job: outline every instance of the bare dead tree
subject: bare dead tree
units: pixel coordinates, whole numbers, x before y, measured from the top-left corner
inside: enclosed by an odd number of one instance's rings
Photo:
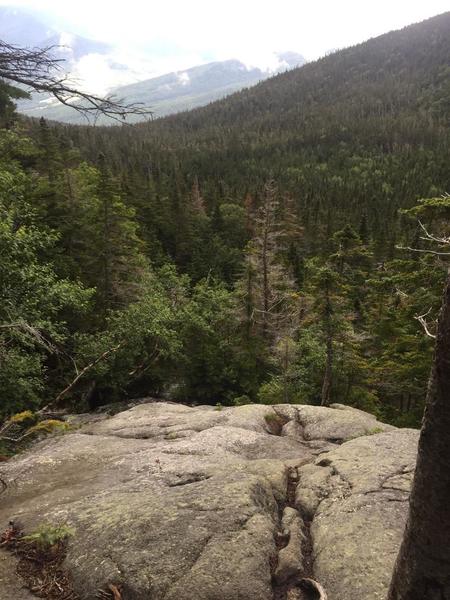
[[[114,120],[122,122],[130,115],[152,116],[152,111],[142,103],[126,103],[124,99],[111,95],[103,97],[85,92],[78,88],[75,82],[70,80],[63,68],[64,60],[56,57],[54,53],[60,46],[48,46],[41,48],[25,48],[12,45],[0,40],[0,80],[8,84],[12,83],[36,92],[50,94],[63,104],[77,111],[87,117],[91,117],[95,119],[102,114]]]

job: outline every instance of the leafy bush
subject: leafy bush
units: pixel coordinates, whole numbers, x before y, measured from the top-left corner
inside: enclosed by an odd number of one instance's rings
[[[232,400],[232,405],[237,407],[242,406],[249,404],[253,403],[252,402],[249,396],[245,394],[239,396],[235,396]]]

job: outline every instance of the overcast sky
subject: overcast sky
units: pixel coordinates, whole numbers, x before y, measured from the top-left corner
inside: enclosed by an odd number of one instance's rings
[[[259,56],[271,51],[293,50],[301,52],[309,59],[316,58],[331,48],[343,47],[446,11],[450,9],[449,0],[380,0],[368,2],[361,0],[313,0],[305,3],[300,0],[171,0],[74,0],[1,0],[1,4],[33,7],[37,10],[45,10],[62,20],[77,32],[98,39],[123,44],[151,43],[159,53],[180,52],[210,56],[214,58]]]
[[[58,26],[88,37],[109,42],[120,48],[122,52],[134,52],[145,46],[148,57],[152,60],[155,74],[180,69],[213,60],[237,58],[249,65],[264,67],[271,64],[273,52],[290,50],[299,52],[309,60],[319,57],[331,49],[341,48],[444,12],[450,8],[448,0],[380,0],[368,2],[361,0],[313,0],[309,2],[297,0],[148,0],[43,0],[0,0],[1,5],[30,7],[42,13],[51,14]]]

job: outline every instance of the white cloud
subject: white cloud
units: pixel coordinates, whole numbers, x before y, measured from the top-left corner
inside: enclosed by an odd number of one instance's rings
[[[448,10],[448,0],[379,0],[371,3],[358,0],[319,0],[315,2],[298,0],[246,0],[215,1],[211,0],[169,0],[154,2],[130,0],[123,6],[116,5],[109,0],[77,0],[75,11],[73,3],[56,0],[0,0],[0,4],[31,7],[37,12],[45,12],[59,23],[59,28],[111,43],[115,48],[114,55],[106,60],[92,54],[78,66],[78,72],[92,84],[106,89],[114,81],[110,71],[115,73],[116,81],[120,79],[118,69],[112,69],[109,60],[131,65],[130,71],[122,74],[123,83],[174,71],[183,71],[192,66],[210,61],[237,58],[247,65],[273,70],[279,67],[274,52],[291,50],[301,53],[309,60],[323,55],[331,48],[340,48],[351,45],[390,30],[399,28]]]
[[[185,85],[189,84],[190,80],[189,74],[187,72],[184,72],[180,73],[176,73],[178,81],[183,85]]]
[[[74,39],[74,35],[70,33],[66,32],[62,32],[59,37],[58,43],[63,47],[62,50],[65,50],[70,52],[73,45]]]

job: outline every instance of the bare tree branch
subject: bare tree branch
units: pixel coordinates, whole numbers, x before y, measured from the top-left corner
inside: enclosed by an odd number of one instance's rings
[[[450,244],[450,237],[437,237],[432,234],[429,233],[421,221],[419,219],[419,224],[425,234],[425,237],[421,237],[420,239],[437,242],[441,244],[446,245]]]
[[[430,313],[432,309],[430,306],[430,309],[425,313],[421,315],[415,315],[415,319],[421,324],[427,336],[428,336],[433,339],[436,339],[436,335],[432,334],[429,329],[428,322],[427,324],[426,318]]]
[[[408,247],[400,246],[396,246],[397,249],[402,250],[407,250],[409,251],[422,253],[431,254],[439,256],[450,256],[450,252],[443,252],[424,249],[420,249],[414,248],[407,246]]]
[[[122,122],[130,115],[152,116],[152,111],[142,103],[126,103],[123,98],[118,98],[113,95],[102,97],[82,91],[72,82],[68,78],[62,70],[63,59],[56,58],[53,53],[59,46],[47,46],[43,48],[23,48],[0,41],[0,80],[16,83],[39,93],[49,93],[64,105],[69,107],[88,117],[92,115],[95,119],[101,114],[118,121]]]
[[[0,329],[16,329],[20,330],[27,335],[32,338],[40,345],[42,346],[48,351],[52,353],[57,353],[59,352],[56,346],[47,338],[44,335],[39,329],[30,325],[24,321],[19,321],[14,323],[1,324]]]
[[[66,396],[69,392],[78,382],[85,374],[86,372],[90,370],[100,362],[104,360],[114,353],[118,351],[126,342],[120,342],[120,343],[104,352],[80,371],[71,383],[59,393],[54,402],[40,410],[43,411],[47,410],[49,406],[58,404],[62,398]]]
[[[419,238],[426,241],[442,244],[440,245],[450,245],[450,236],[439,237],[429,232],[423,223],[419,220],[419,224],[425,235]],[[420,315],[415,315],[414,318],[419,322],[427,336],[433,339],[436,339],[436,335],[431,332],[426,317],[431,313],[432,307],[428,311]],[[450,252],[444,252],[426,249],[421,249],[409,247],[395,246],[399,249],[439,256],[449,256]],[[443,198],[449,197],[447,194]]]
[[[407,297],[408,297],[408,294],[404,292],[399,288],[396,285],[395,290],[395,291],[398,296]]]

